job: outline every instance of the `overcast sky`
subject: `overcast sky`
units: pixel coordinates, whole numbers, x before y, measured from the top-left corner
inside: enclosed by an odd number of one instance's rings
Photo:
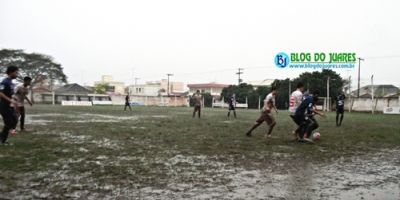
[[[356,52],[358,56],[367,58],[362,63],[361,73],[362,84],[369,84],[369,78],[374,73],[375,83],[389,83],[400,87],[400,11],[399,0],[338,0],[332,1],[310,0],[263,1],[204,0],[200,1],[182,0],[152,0],[132,1],[112,0],[105,1],[92,0],[0,0],[0,48],[24,49],[28,52],[38,52],[53,56],[64,68],[70,82],[90,85],[104,74],[114,75],[114,79],[133,84],[133,77],[139,77],[141,82],[166,78],[166,73],[173,73],[172,80],[194,83],[215,81],[222,83],[237,83],[236,68],[241,67],[245,69],[243,76],[244,81],[294,77],[305,70],[278,69],[274,66],[273,59],[277,52]],[[350,70],[335,70],[346,78],[352,75],[354,84],[357,77],[357,68]]]

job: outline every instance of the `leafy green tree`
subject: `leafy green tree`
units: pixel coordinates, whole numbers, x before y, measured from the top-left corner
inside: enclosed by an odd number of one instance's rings
[[[52,90],[56,82],[61,83],[67,83],[67,77],[64,73],[61,64],[55,62],[53,58],[47,55],[36,53],[26,53],[22,50],[6,49],[2,49],[0,52],[0,73],[4,73],[7,66],[12,65],[18,66],[20,69],[19,77],[16,79],[21,82],[26,75],[32,78],[31,88],[35,87],[39,83],[46,79],[49,80],[50,88]],[[31,89],[31,98],[33,101],[33,92]]]
[[[246,102],[246,97],[247,99],[249,109],[250,108],[258,108],[258,104],[260,99],[261,99],[261,106],[263,106],[263,101],[262,101],[265,97],[270,91],[270,87],[259,87],[256,89],[251,85],[249,84],[243,83],[238,86],[236,85],[231,85],[226,88],[222,89],[221,97],[224,97],[224,100],[226,103],[232,94],[236,94],[236,98],[237,102],[244,103]]]
[[[97,94],[105,94],[107,90],[107,88],[110,86],[106,83],[99,83],[95,85],[94,88],[94,93]]]
[[[319,71],[311,72],[307,72],[300,74],[301,75],[290,82],[291,86],[291,90],[290,93],[296,89],[296,85],[301,82],[305,85],[305,89],[311,92],[315,90],[320,90],[320,97],[327,97],[327,82],[328,76],[330,79],[330,99],[334,101],[334,98],[342,89],[345,82],[340,76],[340,75],[335,72],[331,70],[324,69],[320,73]],[[288,109],[289,93],[289,78],[284,80],[275,80],[273,84],[277,87],[278,94],[276,98],[276,104],[279,109]]]

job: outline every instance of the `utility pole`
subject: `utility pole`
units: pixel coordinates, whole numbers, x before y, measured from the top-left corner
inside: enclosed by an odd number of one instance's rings
[[[352,103],[351,100],[351,76],[349,76],[349,82],[348,80],[349,87],[348,85],[349,90],[349,94],[348,92],[349,98],[349,112],[351,112]]]
[[[359,64],[358,69],[358,83],[357,96],[359,99],[360,93],[360,65],[361,61],[364,61],[364,59],[360,57],[358,59]]]
[[[330,106],[329,95],[330,97],[329,90],[329,86],[330,78],[328,75],[327,82],[327,111],[330,111]]]
[[[371,107],[372,111],[372,114],[374,114],[374,85],[373,81],[374,75],[372,75],[371,78],[371,90],[372,104],[372,109]]]
[[[238,85],[240,85],[242,81],[241,76],[242,73],[243,75],[243,70],[245,69],[242,68],[238,68],[238,72],[236,73],[238,76]]]
[[[172,76],[173,76],[173,74],[169,74],[168,72],[167,76],[168,78],[167,89],[167,96],[169,96],[170,87],[169,86],[170,82],[170,78],[168,77]]]
[[[291,80],[289,78],[289,89],[288,93],[289,99],[290,101],[291,91]]]

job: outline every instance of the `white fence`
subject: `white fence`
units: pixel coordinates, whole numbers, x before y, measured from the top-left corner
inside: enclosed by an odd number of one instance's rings
[[[384,114],[400,114],[400,107],[385,107],[383,111]]]
[[[61,100],[61,105],[64,106],[92,106],[92,102],[90,101],[67,101],[63,100],[62,102]]]
[[[214,99],[212,104],[212,108],[217,107],[224,108],[228,108],[229,106],[229,104],[224,102],[224,98],[223,97],[221,101],[218,101]],[[244,103],[240,103],[236,102],[235,107],[238,108],[243,108],[247,109],[248,107],[247,96],[246,98],[246,102]]]
[[[400,107],[400,98],[396,97],[391,97],[393,98],[376,98],[373,100],[370,98],[352,98],[346,101],[345,102],[345,109],[351,111],[356,111],[371,112],[375,111],[382,112],[390,110],[394,110],[392,111],[395,112],[397,107]]]

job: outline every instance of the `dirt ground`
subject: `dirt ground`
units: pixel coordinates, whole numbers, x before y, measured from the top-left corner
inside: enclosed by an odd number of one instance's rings
[[[261,126],[250,139],[243,135],[260,113],[253,110],[238,110],[238,119],[228,119],[224,109],[204,109],[203,119],[191,119],[191,108],[134,107],[134,112],[123,112],[121,107],[81,107],[37,106],[28,109],[27,126],[30,130],[10,138],[11,146],[0,146],[0,199],[212,199],[400,199],[400,116],[375,115],[356,113],[346,114],[343,126],[339,128],[335,127],[333,112],[329,113],[327,120],[320,119],[321,140],[313,145],[296,143],[290,134],[294,127],[286,112],[281,112],[276,116],[278,124],[273,138],[267,140],[262,136],[267,127]]]

